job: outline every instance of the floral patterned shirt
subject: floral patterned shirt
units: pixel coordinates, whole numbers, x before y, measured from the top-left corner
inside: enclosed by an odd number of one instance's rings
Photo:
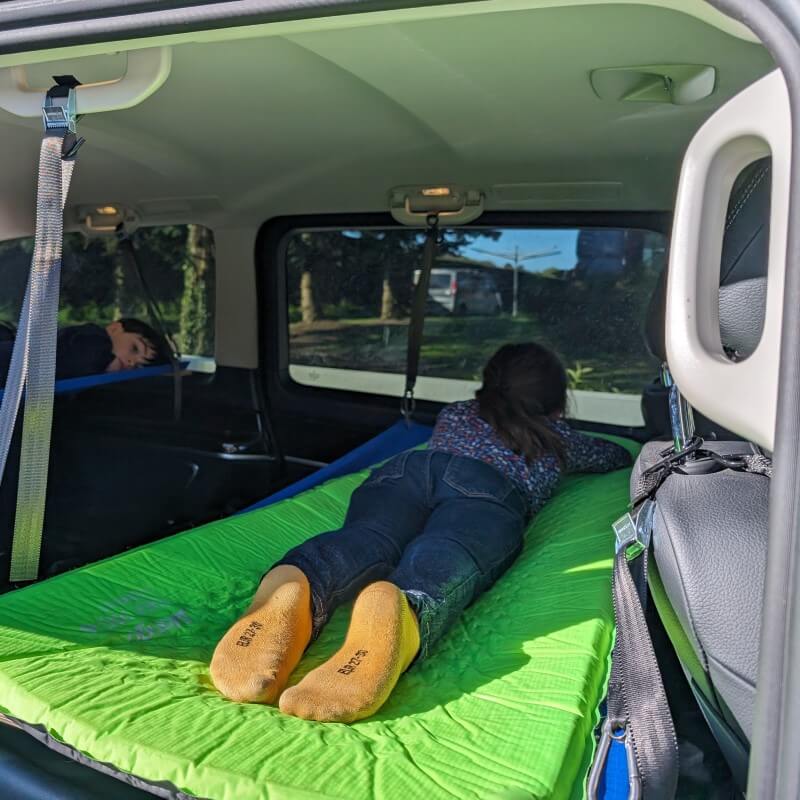
[[[480,460],[497,469],[518,487],[530,504],[533,513],[539,510],[552,494],[560,479],[562,468],[555,454],[546,454],[532,461],[510,449],[501,439],[492,426],[480,416],[477,400],[449,404],[439,413],[428,447],[432,450]],[[565,468],[567,472],[608,472],[631,464],[631,456],[625,448],[609,441],[588,436],[574,430],[563,420],[555,420],[551,424],[564,441]]]

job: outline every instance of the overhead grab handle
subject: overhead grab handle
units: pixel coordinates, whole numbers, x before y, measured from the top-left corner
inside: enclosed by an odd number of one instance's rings
[[[111,80],[77,86],[74,92],[74,115],[80,115],[124,109],[136,106],[160,88],[170,74],[172,55],[170,47],[159,47],[128,51],[126,70],[121,77]],[[25,66],[0,68],[0,108],[22,117],[39,117],[42,113],[43,101],[49,87],[31,87]]]

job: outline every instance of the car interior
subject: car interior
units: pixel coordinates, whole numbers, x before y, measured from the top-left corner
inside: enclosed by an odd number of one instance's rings
[[[109,33],[77,44],[0,51],[0,276],[0,318],[13,336],[20,323],[34,242],[42,96],[57,75],[76,77],[78,152],[65,209],[58,325],[105,324],[119,317],[156,318],[176,344],[175,364],[56,383],[41,550],[34,580],[10,579],[23,432],[18,418],[0,486],[0,746],[0,774],[14,797],[103,798],[627,797],[634,778],[625,751],[601,746],[614,635],[614,523],[673,446],[684,458],[653,487],[648,585],[640,594],[675,728],[678,798],[744,797],[753,727],[767,551],[770,475],[751,466],[773,450],[757,432],[696,399],[711,391],[669,338],[678,308],[674,270],[688,247],[692,149],[725,124],[746,144],[708,160],[719,219],[699,218],[704,286],[718,295],[717,360],[754,369],[770,339],[767,308],[788,167],[775,144],[725,121],[771,103],[781,77],[771,54],[751,30],[702,1],[486,0],[321,14],[269,23],[169,30],[128,38]],[[632,472],[570,477],[533,523],[521,561],[469,610],[435,658],[409,670],[385,711],[355,726],[285,721],[275,709],[235,705],[216,696],[206,673],[214,641],[240,612],[264,570],[300,538],[336,526],[367,468],[426,439],[445,404],[474,397],[486,359],[503,343],[532,340],[552,346],[568,369],[570,426],[624,443],[636,459]],[[413,402],[403,402],[409,329],[431,213],[440,227]],[[338,615],[308,653],[312,665],[331,652],[346,623]],[[493,652],[466,656],[485,633]],[[135,259],[125,262],[120,231],[129,236]]]

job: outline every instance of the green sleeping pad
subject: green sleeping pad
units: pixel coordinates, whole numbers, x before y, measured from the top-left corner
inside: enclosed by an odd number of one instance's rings
[[[583,796],[600,702],[605,693],[614,630],[610,586],[613,551],[611,524],[628,503],[628,469],[609,474],[570,476],[530,526],[524,552],[504,577],[472,605],[427,661],[412,666],[378,715],[352,725],[314,723],[286,716],[270,706],[233,704],[215,693],[206,668],[217,640],[247,605],[262,572],[301,539],[341,525],[349,497],[367,472],[338,478],[276,505],[190,531],[0,597],[0,711],[57,747],[63,742],[74,757],[96,763],[164,797],[192,795],[217,800],[306,800],[326,798],[361,800],[570,798]],[[348,609],[340,609],[294,673],[292,683],[338,648],[347,627]]]

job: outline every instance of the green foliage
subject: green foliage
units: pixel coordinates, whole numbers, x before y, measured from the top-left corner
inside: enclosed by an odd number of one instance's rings
[[[349,300],[345,298],[341,298],[338,302],[325,304],[322,308],[322,316],[329,319],[358,318],[363,318],[369,316],[368,311]]]
[[[209,312],[213,302],[213,270],[214,256],[211,232],[201,226],[190,225],[185,257],[182,265],[183,285],[180,307],[178,346],[183,353],[200,353],[213,352],[212,343],[213,330]]]
[[[583,388],[583,384],[587,376],[595,370],[591,367],[586,367],[578,360],[572,368],[565,368],[568,379],[568,388],[573,390]]]
[[[72,306],[60,307],[58,313],[58,326],[62,327],[81,324],[87,322],[95,321],[99,323],[104,323],[120,315],[113,313],[117,310],[112,305],[100,305],[93,301],[78,309]]]
[[[425,236],[422,230],[393,228],[385,229],[298,231],[291,236],[286,251],[288,298],[290,306],[301,306],[300,288],[302,272],[312,275],[314,301],[319,314],[334,318],[380,316],[385,278],[389,281],[396,316],[407,315],[412,302],[414,270],[421,269]],[[479,237],[499,238],[501,232],[485,229],[474,231],[458,229],[446,232],[438,249],[438,257],[459,254],[462,249]]]
[[[565,278],[565,271],[554,267],[549,267],[539,271],[538,275],[544,278],[547,278],[561,280]]]
[[[301,321],[302,317],[302,313],[298,305],[289,305],[288,310],[288,317],[289,323],[296,323]]]

